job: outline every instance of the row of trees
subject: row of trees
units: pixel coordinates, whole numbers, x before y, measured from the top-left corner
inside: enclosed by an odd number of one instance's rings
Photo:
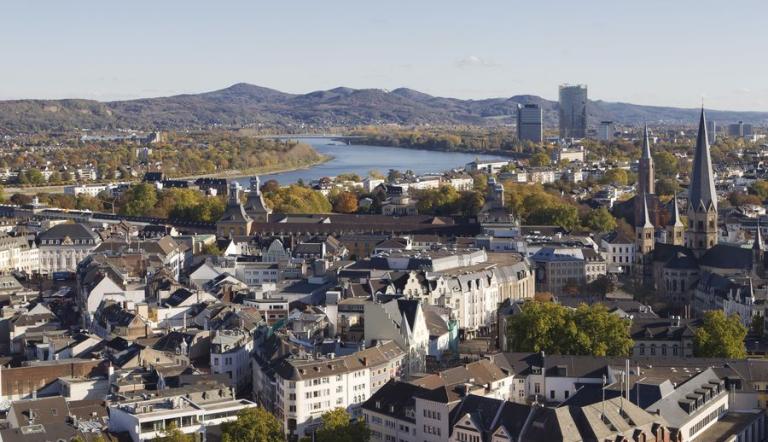
[[[520,313],[512,316],[509,320],[507,334],[511,351],[528,352],[541,352],[560,354],[606,356],[628,356],[634,346],[629,334],[630,322],[611,313],[601,304],[590,306],[582,305],[574,310],[552,302],[529,301],[524,304]]]
[[[554,354],[609,356],[627,356],[631,354],[634,343],[630,336],[630,322],[608,311],[605,306],[598,304],[589,306],[582,304],[574,310],[552,302],[529,301],[523,305],[521,312],[511,317],[508,323],[507,334],[511,351],[525,352],[544,352]],[[746,357],[745,340],[748,330],[737,315],[726,316],[722,310],[707,311],[694,335],[694,354],[698,357],[711,357],[740,359]]]
[[[524,224],[535,225],[557,225],[569,230],[585,229],[592,232],[607,232],[615,229],[617,224],[615,217],[604,207],[593,209],[576,204],[573,200],[562,196],[553,189],[536,184],[532,185],[504,182],[505,192],[509,209],[519,217]]]

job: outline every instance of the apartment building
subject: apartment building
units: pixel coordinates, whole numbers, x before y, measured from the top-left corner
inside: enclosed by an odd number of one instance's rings
[[[305,353],[295,356],[285,356],[266,361],[257,357],[252,364],[254,373],[253,380],[254,396],[260,398],[262,403],[282,421],[287,435],[300,437],[311,434],[321,423],[322,414],[334,408],[344,408],[353,416],[360,416],[360,405],[389,380],[399,378],[405,358],[405,352],[395,343],[390,341],[346,356],[313,357]]]
[[[250,383],[251,379],[251,361],[250,356],[254,346],[253,340],[247,332],[236,330],[220,330],[215,332],[211,338],[210,359],[211,372],[215,374],[226,374],[230,380],[229,386],[235,389],[235,391],[240,391]]]
[[[156,391],[151,399],[128,400],[109,404],[109,430],[113,432],[126,432],[133,442],[151,440],[163,436],[166,429],[172,424],[185,434],[195,435],[205,441],[206,427],[236,420],[238,412],[244,409],[256,407],[256,404],[248,400],[235,398],[233,393],[227,386],[202,384]]]

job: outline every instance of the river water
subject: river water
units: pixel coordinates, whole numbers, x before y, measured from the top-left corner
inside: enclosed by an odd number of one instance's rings
[[[268,180],[273,179],[284,185],[294,183],[300,179],[308,182],[324,177],[332,177],[345,173],[355,173],[365,178],[371,170],[376,170],[386,175],[389,169],[396,169],[402,171],[410,169],[417,174],[436,173],[462,167],[466,164],[478,158],[482,160],[503,159],[503,157],[491,155],[421,150],[381,146],[358,145],[354,144],[348,145],[335,142],[330,138],[301,138],[300,141],[309,144],[319,153],[333,157],[330,161],[310,168],[260,176],[262,184]],[[248,186],[248,177],[237,180],[244,186]]]

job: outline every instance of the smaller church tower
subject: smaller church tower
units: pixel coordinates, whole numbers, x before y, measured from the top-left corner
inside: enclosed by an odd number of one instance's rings
[[[680,217],[677,194],[675,193],[671,202],[672,204],[669,221],[665,227],[666,233],[667,243],[672,245],[683,246],[685,241],[684,242],[685,226]]]
[[[243,205],[240,201],[240,186],[235,180],[229,183],[229,189],[226,208],[222,216],[216,223],[217,232],[217,236],[224,238],[227,237],[250,235],[251,231],[252,219],[245,211]]]
[[[636,247],[638,255],[647,255],[653,251],[655,242],[655,227],[651,221],[648,209],[647,198],[645,195],[643,198],[643,224],[638,226],[636,229]]]
[[[250,178],[250,191],[248,192],[245,207],[245,212],[252,218],[254,222],[261,223],[267,223],[272,210],[266,204],[263,197],[260,186],[260,181],[258,176],[254,176]]]
[[[647,201],[647,196],[643,195],[642,213],[641,218],[642,222],[635,227],[635,247],[636,265],[634,266],[636,276],[644,283],[650,280],[652,273],[651,265],[652,261],[652,255],[655,244],[655,227],[650,218]]]

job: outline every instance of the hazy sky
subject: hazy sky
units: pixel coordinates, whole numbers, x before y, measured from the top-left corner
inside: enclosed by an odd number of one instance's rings
[[[435,95],[472,98],[534,94],[553,99],[560,83],[587,83],[591,99],[689,107],[699,107],[703,95],[707,108],[768,111],[768,0],[649,0],[587,0],[411,1],[257,0],[227,1],[167,0],[0,0],[0,99],[81,97],[108,100],[215,90],[241,81],[299,94],[339,86],[393,89],[405,86]]]

